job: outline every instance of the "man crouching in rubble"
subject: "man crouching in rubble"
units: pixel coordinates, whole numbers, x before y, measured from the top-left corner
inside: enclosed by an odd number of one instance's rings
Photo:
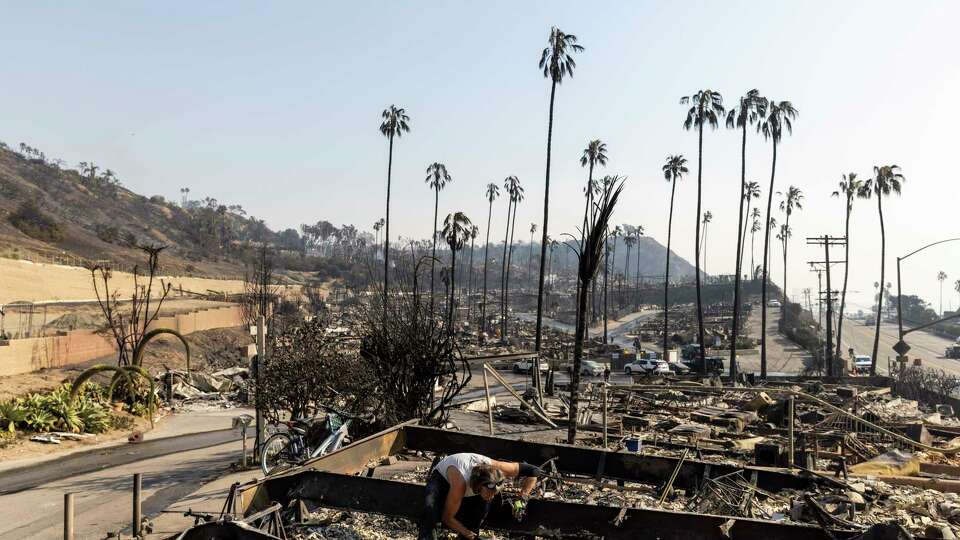
[[[418,540],[436,540],[437,522],[458,533],[460,539],[473,540],[483,538],[477,533],[491,506],[506,478],[522,478],[519,500],[515,502],[513,510],[516,516],[521,516],[537,480],[544,473],[538,467],[525,463],[498,461],[476,453],[459,453],[448,456],[437,463],[433,469],[426,485],[425,508],[420,520]]]

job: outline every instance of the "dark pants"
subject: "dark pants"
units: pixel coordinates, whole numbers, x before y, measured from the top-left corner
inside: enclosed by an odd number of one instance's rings
[[[436,540],[437,536],[436,531],[437,526],[441,521],[443,509],[450,487],[449,483],[437,472],[433,470],[425,487],[425,503],[423,512],[419,521],[419,529],[418,540]],[[463,498],[459,509],[455,517],[466,527],[474,532],[478,531],[489,510],[491,505],[485,502],[481,496],[477,495]]]

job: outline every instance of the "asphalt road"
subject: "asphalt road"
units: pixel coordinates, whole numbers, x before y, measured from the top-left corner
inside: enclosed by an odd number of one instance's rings
[[[231,428],[144,441],[143,443],[121,445],[76,453],[54,460],[16,469],[4,471],[0,480],[0,496],[13,494],[54,481],[109,468],[182,452],[212,447],[239,440],[238,431]]]
[[[952,344],[951,340],[923,331],[918,331],[906,335],[905,340],[911,347],[907,357],[921,359],[922,365],[929,368],[940,369],[952,374],[960,375],[960,361],[943,357],[945,348]],[[854,348],[856,354],[871,355],[875,333],[875,326],[865,326],[862,321],[844,320],[841,339],[843,352],[845,357],[849,348]],[[898,342],[898,329],[895,324],[883,323],[881,327],[877,369],[878,373],[888,373],[888,360],[897,357],[893,347]]]

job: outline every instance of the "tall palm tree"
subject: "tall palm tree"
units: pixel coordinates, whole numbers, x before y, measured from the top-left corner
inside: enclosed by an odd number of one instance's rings
[[[738,105],[730,109],[726,118],[726,125],[728,129],[741,129],[741,175],[737,241],[735,262],[734,304],[733,308],[730,364],[732,367],[736,360],[737,340],[739,328],[741,276],[743,244],[745,237],[745,215],[749,216],[749,207],[752,193],[746,181],[746,154],[747,128],[758,121],[766,101],[755,88],[739,99]],[[759,185],[755,182],[751,182],[756,188],[759,196]],[[744,213],[744,202],[748,207]]]
[[[744,257],[745,243],[747,231],[747,225],[746,220],[752,218],[751,211],[759,218],[759,211],[755,208],[751,210],[752,203],[753,199],[759,199],[761,194],[760,190],[760,186],[758,182],[752,181],[747,184],[744,195],[746,206],[745,217],[742,229],[742,237],[740,243],[741,248],[739,253],[740,261],[740,272],[742,275],[742,265],[744,261]],[[757,224],[758,229],[759,231],[759,224]]]
[[[758,208],[754,208],[752,215],[753,222],[751,228],[751,274],[752,279],[756,279],[757,274],[754,257],[755,253],[754,243],[755,237],[755,233],[761,230],[761,223],[760,218],[762,217]]]
[[[712,221],[713,214],[709,210],[704,212],[702,219],[702,245],[701,250],[703,254],[703,271],[706,276],[707,273],[707,254],[706,250],[707,244],[707,234],[708,226]]]
[[[641,293],[640,294],[641,286],[640,259],[641,251],[639,245],[640,241],[640,237],[644,235],[644,229],[642,225],[637,225],[634,229],[634,233],[635,235],[637,248],[636,267],[636,284],[635,307],[635,311],[639,311],[640,307]]]
[[[475,240],[479,234],[479,229],[477,225],[472,225],[470,231],[470,252],[468,274],[467,299],[468,309],[468,320],[470,320],[472,312],[472,304],[470,297],[473,291],[474,259]]]
[[[768,264],[772,214],[772,206],[777,158],[777,149],[785,128],[788,133],[792,133],[792,122],[797,116],[797,111],[789,101],[780,101],[768,100],[758,125],[758,129],[766,140],[772,140],[773,155],[766,212],[767,224],[764,233],[764,245],[763,258],[761,312],[761,378],[765,379],[767,374],[766,335],[767,289],[769,279]]]
[[[489,248],[492,213],[492,204],[499,196],[499,187],[492,182],[487,185],[485,195],[489,203],[488,212],[488,222],[486,230],[486,238],[484,246],[483,294],[481,304],[481,311],[480,332],[481,336],[486,330],[487,281],[488,277]]]
[[[535,352],[539,353],[541,349],[544,277],[547,244],[549,207],[550,168],[554,105],[556,88],[566,76],[572,78],[576,63],[572,54],[581,52],[584,48],[577,43],[577,36],[568,34],[553,26],[548,41],[548,46],[543,49],[539,65],[545,78],[550,78],[551,88],[549,109],[544,198],[541,249],[535,334]],[[535,361],[534,378],[539,389],[539,355]]]
[[[845,257],[843,286],[841,296],[840,308],[838,314],[836,346],[835,358],[842,358],[842,323],[845,310],[845,303],[848,286],[848,281],[850,264],[850,222],[853,206],[853,202],[863,188],[863,182],[857,178],[857,173],[851,172],[843,176],[838,185],[838,190],[831,194],[835,197],[844,197],[845,201]]]
[[[682,155],[671,155],[667,157],[665,165],[661,168],[664,174],[664,178],[671,183],[671,194],[669,215],[668,222],[668,234],[666,250],[666,266],[664,284],[664,303],[663,350],[664,358],[668,358],[668,337],[669,303],[668,299],[670,270],[670,263],[672,232],[672,221],[676,187],[677,181],[682,179],[683,175],[687,173],[686,160]]]
[[[686,130],[696,129],[698,134],[697,204],[695,218],[696,227],[695,236],[695,255],[696,263],[695,273],[698,327],[698,334],[701,362],[705,357],[705,341],[703,317],[703,307],[701,293],[700,256],[700,221],[702,210],[702,172],[703,150],[703,129],[705,124],[715,129],[724,113],[721,95],[717,92],[707,89],[699,91],[693,95],[681,98],[680,104],[690,104],[683,126]],[[730,363],[731,377],[735,375],[735,363]]]
[[[390,236],[389,232],[390,218],[390,202],[392,167],[392,157],[395,138],[400,138],[404,132],[409,132],[409,117],[403,108],[399,108],[394,105],[391,105],[382,112],[382,121],[379,130],[389,141],[388,166],[385,225],[384,242],[384,291],[385,303],[388,296],[389,284],[389,246]]]
[[[881,234],[881,245],[880,284],[885,283],[885,227],[882,203],[883,197],[889,197],[891,193],[900,194],[905,179],[897,165],[874,166],[874,177],[865,182],[862,195],[865,199],[875,195],[877,199],[877,203]],[[883,295],[882,289],[878,300],[874,342],[872,352],[871,375],[876,375],[876,366],[878,353]]]
[[[585,201],[585,210],[583,224],[581,231],[581,240],[587,225],[587,221],[592,212],[594,196],[597,191],[597,185],[593,178],[594,169],[597,165],[602,166],[606,166],[608,160],[606,144],[597,138],[588,142],[587,147],[583,151],[580,161],[581,167],[588,167],[588,180],[584,191]],[[593,312],[593,297],[591,297],[591,315]],[[589,325],[587,325],[587,332],[589,332]],[[581,286],[578,280],[577,287]]]
[[[432,317],[434,301],[433,297],[434,293],[434,278],[436,258],[436,245],[438,233],[437,225],[439,193],[452,179],[444,164],[435,162],[427,167],[425,181],[435,194],[435,210],[433,224],[432,237],[433,249],[432,247],[431,274],[431,287],[430,312]]]
[[[959,279],[955,282],[954,286],[954,290],[959,294],[960,294],[960,279]],[[960,310],[960,307],[958,307],[958,310]]]
[[[531,266],[533,254],[533,236],[537,229],[536,223],[530,223],[530,241],[529,246],[528,257],[527,270],[528,282],[532,282],[532,277]]]
[[[625,224],[623,225],[624,233],[624,242],[626,249],[626,254],[624,268],[623,280],[621,283],[625,282],[629,283],[629,270],[630,256],[633,246],[637,245],[639,238],[636,234],[635,230],[632,225]],[[623,300],[622,295],[622,286],[621,289],[621,304]]]
[[[615,252],[617,238],[619,231],[619,227],[617,227],[605,237],[604,263],[603,292],[603,344],[608,343],[608,286],[609,260],[611,251]],[[611,238],[613,242],[612,248],[610,242]],[[604,200],[608,199],[605,194]]]
[[[456,264],[457,252],[462,250],[465,242],[471,235],[472,224],[468,217],[462,212],[457,212],[448,215],[445,219],[443,228],[441,234],[449,246],[451,254],[450,285],[450,290],[448,322],[448,332],[452,336],[454,332],[454,319]]]
[[[615,186],[610,197],[600,201],[597,210],[588,219],[578,246],[574,248],[579,259],[577,276],[582,285],[578,289],[577,310],[580,314],[576,319],[573,367],[570,384],[569,417],[567,444],[573,444],[576,439],[579,409],[579,387],[585,336],[587,300],[591,280],[595,278],[603,254],[607,225],[622,191],[623,183],[618,181],[619,185]]]
[[[513,235],[515,229],[516,211],[518,203],[524,199],[524,191],[516,176],[508,176],[504,182],[504,187],[509,195],[509,199],[503,260],[502,282],[501,321],[501,332],[502,340],[506,341],[508,328],[507,323],[509,303],[509,284],[510,268],[512,263]]]
[[[948,277],[946,273],[942,270],[938,272],[937,278],[939,282],[940,286],[940,317],[944,317],[943,302],[943,283]]]
[[[784,275],[782,297],[782,306],[786,307],[788,299],[787,296],[787,252],[790,228],[789,224],[792,213],[796,210],[802,210],[802,201],[804,197],[802,191],[798,188],[794,186],[790,186],[785,194],[783,199],[780,204],[780,209],[785,212],[786,216],[784,227],[787,233],[783,240],[783,255],[784,267],[783,271]]]

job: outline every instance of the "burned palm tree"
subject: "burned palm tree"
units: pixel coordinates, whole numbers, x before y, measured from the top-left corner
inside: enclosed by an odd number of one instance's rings
[[[571,376],[568,439],[568,444],[573,444],[576,438],[577,427],[580,374],[583,355],[583,347],[586,324],[585,314],[587,307],[587,298],[590,284],[594,279],[604,254],[607,227],[623,187],[623,179],[616,177],[611,184],[613,188],[609,197],[602,198],[596,205],[596,211],[587,221],[578,246],[575,250],[579,260],[578,269],[578,280],[580,284],[577,300],[577,322],[575,334],[573,372]]]
[[[462,212],[457,212],[449,215],[445,218],[441,235],[447,243],[451,252],[450,289],[448,324],[450,334],[453,335],[454,331],[454,318],[456,263],[457,254],[463,247],[466,241],[471,235],[472,224],[468,217]]]
[[[399,108],[394,105],[391,105],[382,112],[382,122],[379,128],[381,134],[388,138],[389,143],[387,181],[385,229],[384,238],[384,281],[383,292],[385,296],[389,294],[389,279],[390,203],[393,147],[395,138],[400,138],[404,132],[409,132],[409,117],[403,108]]]
[[[488,221],[485,235],[483,275],[483,290],[481,302],[481,316],[479,334],[482,335],[486,330],[487,281],[488,277],[489,248],[490,240],[490,233],[492,214],[492,205],[494,201],[499,195],[499,188],[495,183],[491,182],[486,186],[485,196],[489,203],[488,210]]]

